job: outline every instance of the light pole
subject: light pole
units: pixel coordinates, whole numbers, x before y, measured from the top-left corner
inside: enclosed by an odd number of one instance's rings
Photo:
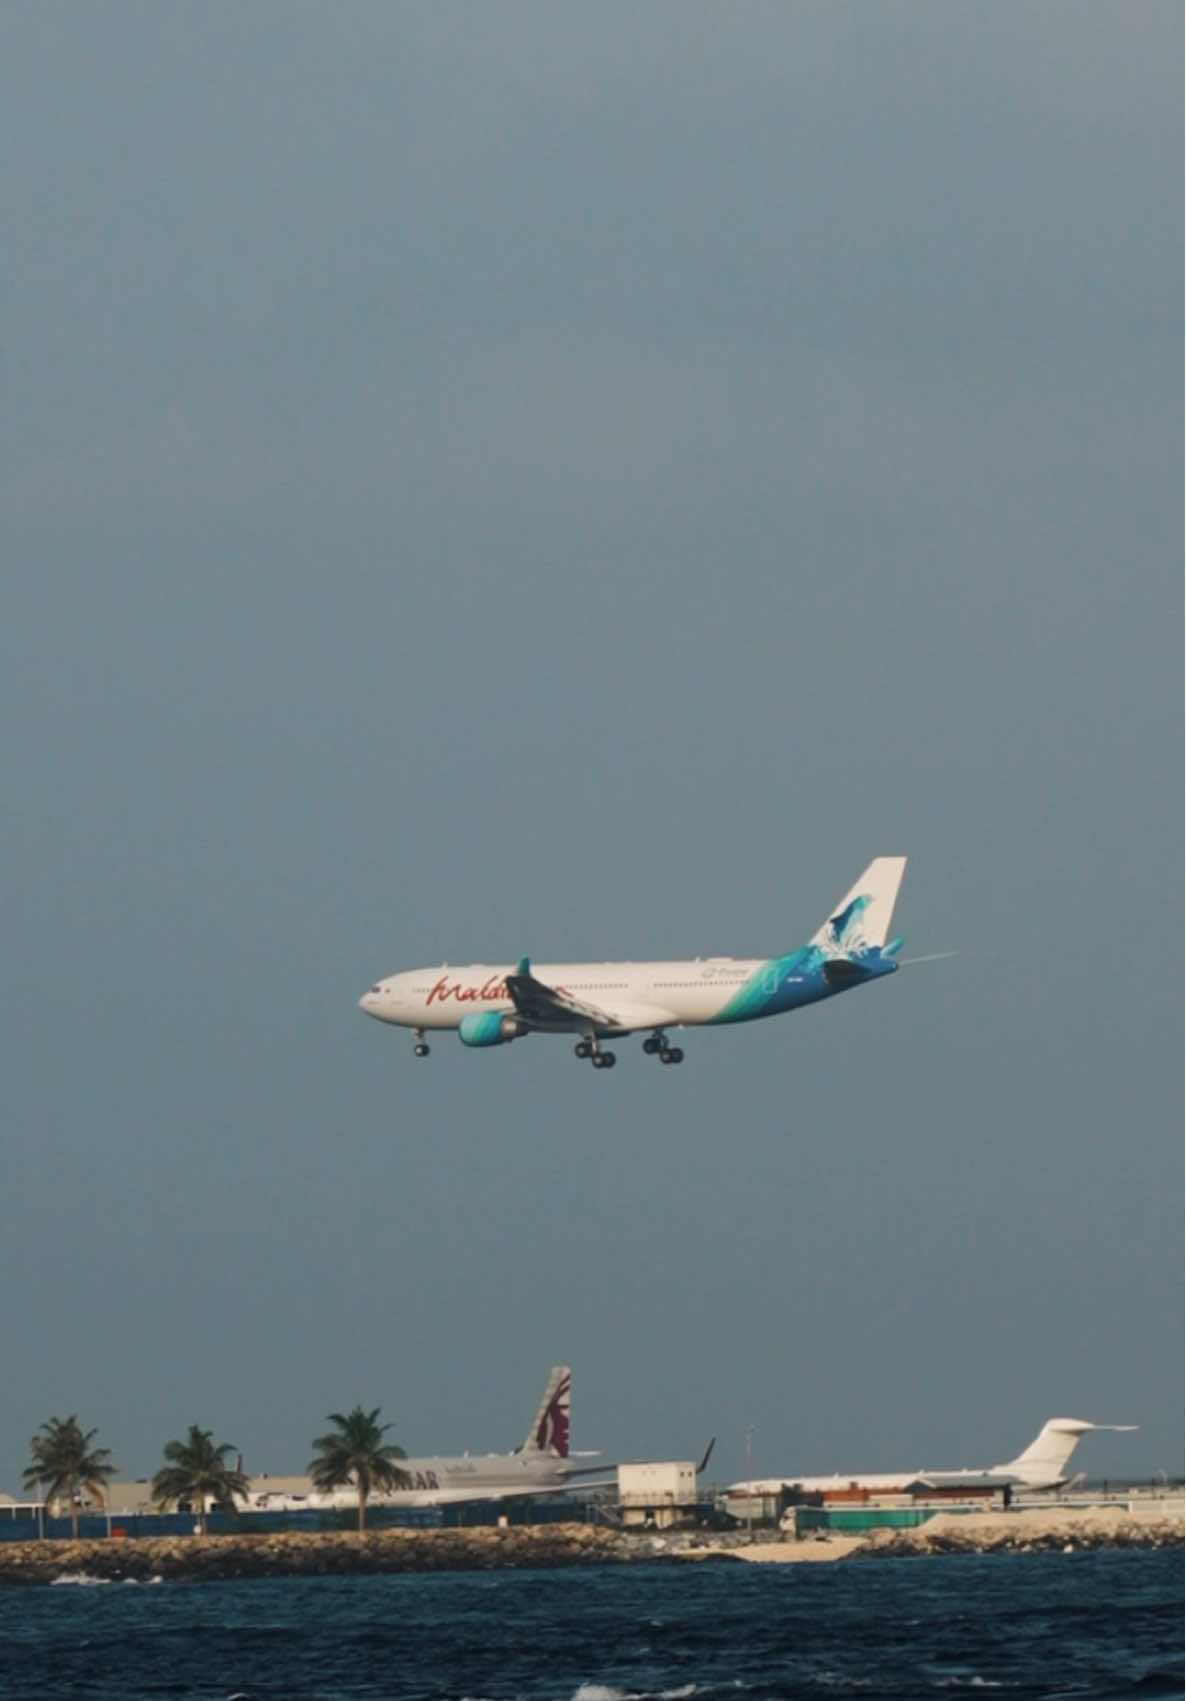
[[[747,1497],[747,1540],[752,1544],[753,1538],[753,1504],[754,1490],[752,1468],[752,1438],[758,1426],[751,1424],[745,1429],[746,1455],[747,1465],[746,1474],[749,1491]]]

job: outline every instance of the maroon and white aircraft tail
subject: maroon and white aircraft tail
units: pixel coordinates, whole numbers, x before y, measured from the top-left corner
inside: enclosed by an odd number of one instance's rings
[[[536,1415],[519,1451],[523,1453],[540,1453],[563,1459],[570,1457],[572,1377],[571,1367],[558,1364],[551,1369]]]
[[[560,1494],[591,1479],[612,1481],[615,1465],[609,1462],[586,1465],[577,1461],[598,1455],[571,1453],[572,1370],[568,1365],[552,1366],[534,1417],[522,1443],[513,1452],[404,1458],[399,1462],[403,1486],[371,1494],[370,1506],[428,1506]],[[351,1486],[324,1495],[310,1494],[305,1503],[313,1507],[354,1505],[357,1491]]]

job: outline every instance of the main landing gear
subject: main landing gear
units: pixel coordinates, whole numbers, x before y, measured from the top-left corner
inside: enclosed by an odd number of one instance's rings
[[[414,1055],[418,1058],[427,1057],[430,1053],[430,1048],[424,1038],[423,1029],[417,1028],[413,1030],[414,1042]]]
[[[661,1030],[657,1030],[643,1041],[643,1051],[648,1055],[657,1055],[662,1064],[677,1064],[683,1061],[684,1055],[682,1048],[671,1045],[666,1034]]]
[[[616,1056],[614,1052],[602,1049],[596,1039],[583,1039],[574,1046],[574,1053],[578,1058],[591,1060],[593,1067],[598,1069],[611,1068],[616,1064]]]
[[[661,1030],[657,1030],[642,1041],[645,1054],[657,1056],[662,1064],[677,1064],[683,1062],[684,1054],[682,1048],[671,1044],[666,1034]],[[603,1050],[595,1037],[587,1037],[578,1041],[574,1047],[575,1056],[582,1060],[590,1060],[594,1068],[612,1068],[617,1061],[614,1051]]]

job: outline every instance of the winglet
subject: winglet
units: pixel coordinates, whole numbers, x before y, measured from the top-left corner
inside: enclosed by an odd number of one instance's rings
[[[531,964],[528,956],[524,956],[519,959],[516,971],[516,975],[520,977],[529,977],[531,973]]]

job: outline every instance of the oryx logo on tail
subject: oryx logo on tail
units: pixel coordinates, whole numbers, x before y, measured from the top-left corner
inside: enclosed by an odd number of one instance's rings
[[[548,1453],[561,1458],[568,1458],[570,1446],[572,1373],[570,1367],[562,1365],[552,1368],[534,1420],[523,1445],[523,1451]]]

